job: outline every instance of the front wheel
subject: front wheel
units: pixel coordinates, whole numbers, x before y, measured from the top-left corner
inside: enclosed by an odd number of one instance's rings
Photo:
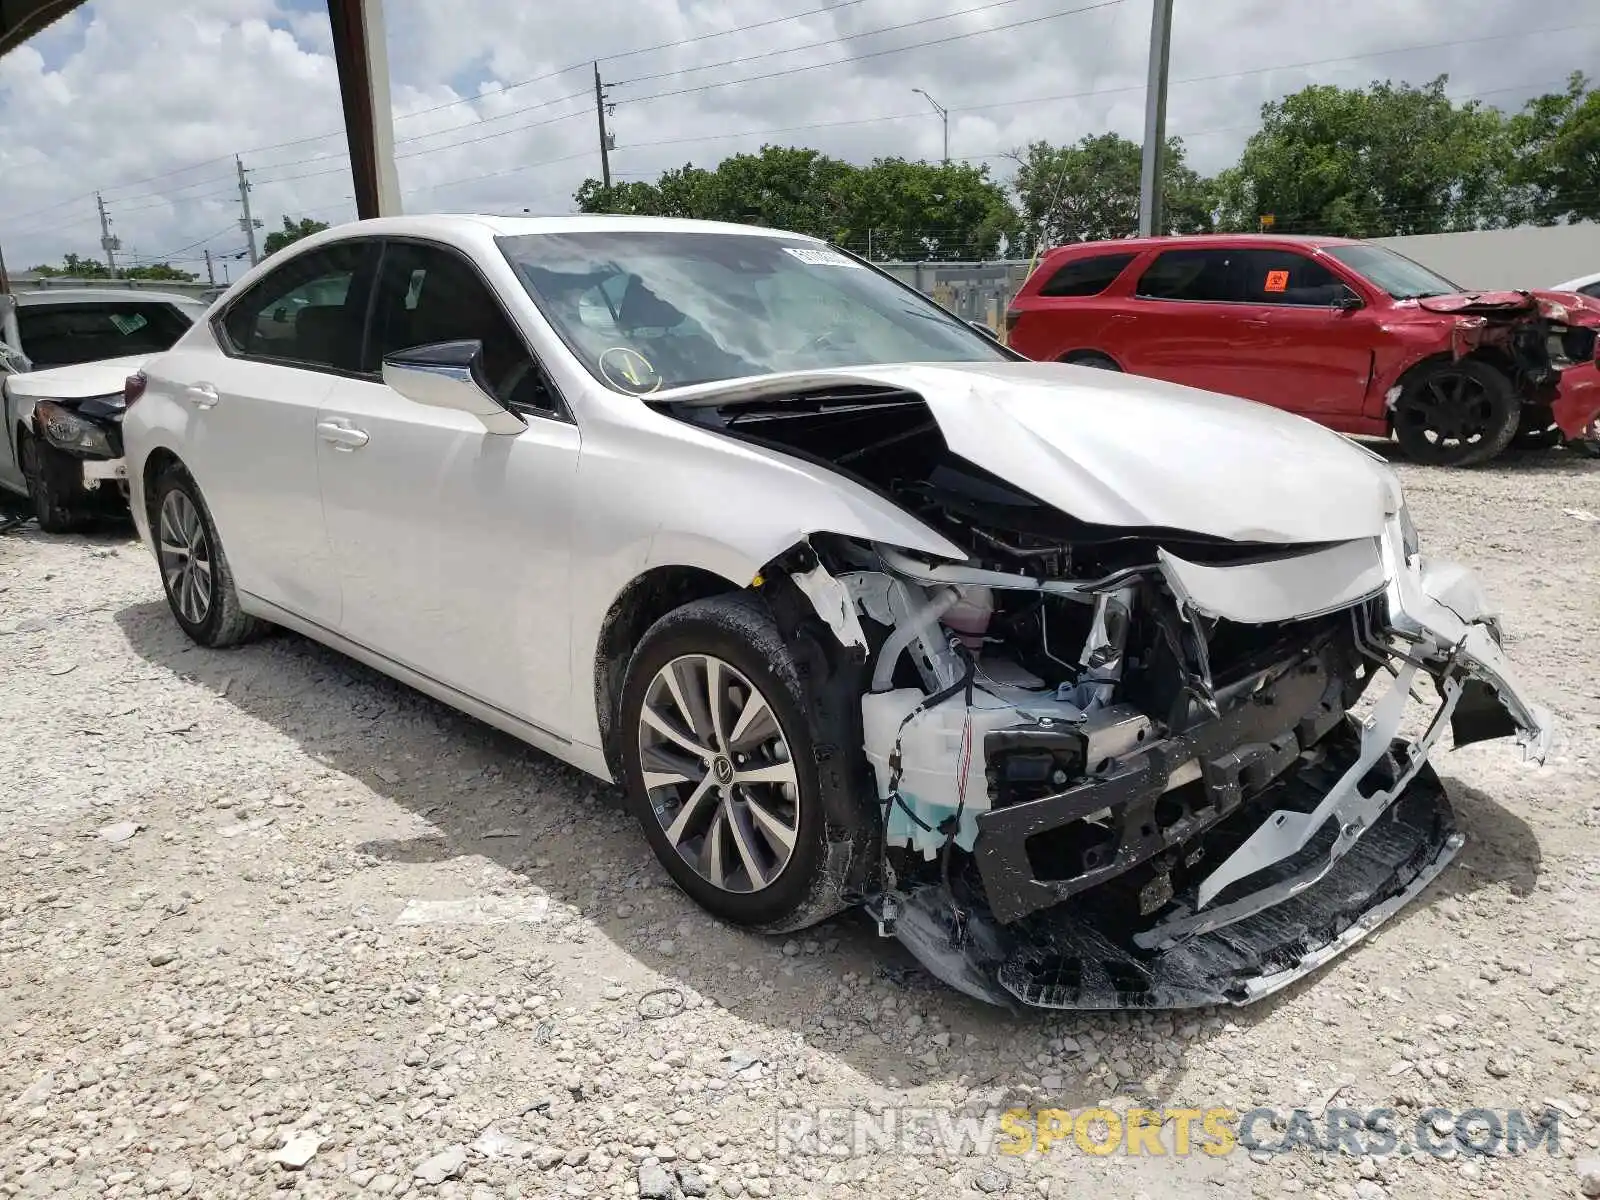
[[[204,646],[218,648],[239,644],[261,632],[263,623],[242,611],[230,568],[211,516],[192,477],[182,467],[171,465],[158,476],[151,496],[152,526],[163,585],[173,615],[188,637]]]
[[[29,497],[40,530],[47,533],[67,533],[83,529],[88,523],[86,516],[68,505],[45,460],[46,454],[61,453],[42,446],[32,434],[22,430],[18,442],[19,458]]]
[[[808,712],[794,658],[765,606],[755,596],[733,595],[698,601],[666,615],[647,632],[629,665],[619,715],[627,799],[657,856],[679,887],[706,909],[729,922],[775,932],[800,928],[822,919],[844,906],[826,876],[826,831],[816,750],[820,739]]]
[[[1405,386],[1393,410],[1393,425],[1399,445],[1414,462],[1435,465],[1467,466],[1486,462],[1501,453],[1516,436],[1522,417],[1520,401],[1509,378],[1488,364],[1470,358],[1451,362],[1440,362],[1422,370]]]

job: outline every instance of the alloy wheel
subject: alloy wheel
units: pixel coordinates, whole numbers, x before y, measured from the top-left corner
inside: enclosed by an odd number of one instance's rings
[[[211,550],[204,523],[196,505],[181,489],[167,492],[161,506],[159,522],[159,557],[164,580],[174,604],[182,616],[194,626],[204,623],[211,606],[213,567]]]
[[[1496,422],[1496,406],[1483,383],[1463,370],[1436,370],[1422,384],[1406,397],[1395,413],[1396,421],[1403,421],[1424,439],[1442,450],[1464,450],[1482,443],[1492,436]]]
[[[773,709],[761,691],[741,672],[716,656],[697,654],[678,657],[659,669],[647,688],[639,719],[638,738],[643,779],[650,805],[669,842],[691,868],[710,884],[728,892],[753,893],[770,886],[787,866],[795,850],[800,822],[800,790],[789,744]]]

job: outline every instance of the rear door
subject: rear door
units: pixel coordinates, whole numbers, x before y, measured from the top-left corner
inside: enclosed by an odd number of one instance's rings
[[[375,241],[359,238],[296,255],[240,295],[213,325],[223,353],[202,349],[173,351],[161,358],[162,386],[170,387],[191,415],[184,441],[186,461],[216,522],[239,588],[327,628],[337,627],[341,605],[339,575],[327,537],[317,470],[316,420],[319,407],[335,382],[358,364],[377,248]]]
[[[571,677],[569,571],[572,490],[578,464],[579,433],[504,307],[470,260],[451,247],[397,238],[386,243],[363,374],[337,380],[323,401],[317,424],[323,500],[344,597],[341,633],[371,650],[536,726],[561,736]],[[417,404],[381,382],[381,356],[397,350],[455,340],[479,340],[496,397],[528,423],[520,435],[491,434],[468,413]]]
[[[1121,361],[1126,371],[1230,395],[1243,395],[1251,384],[1245,344],[1264,333],[1267,317],[1260,307],[1243,303],[1239,266],[1244,252],[1229,248],[1174,248],[1161,251],[1143,270],[1134,287],[1134,298],[1128,302]]]
[[[1040,270],[1043,277],[1032,291],[1021,298],[1007,344],[1036,361],[1056,361],[1087,349],[1117,355],[1111,344],[1122,330],[1114,315],[1126,303],[1106,299],[1103,295],[1137,256],[1137,252],[1074,253],[1062,262]]]
[[[1264,326],[1250,326],[1251,333],[1242,346],[1244,374],[1242,396],[1314,418],[1360,415],[1372,366],[1372,349],[1377,332],[1371,310],[1335,307],[1341,297],[1356,295],[1354,289],[1324,263],[1296,249],[1273,247],[1240,251],[1236,257],[1243,284],[1242,299],[1264,317]]]

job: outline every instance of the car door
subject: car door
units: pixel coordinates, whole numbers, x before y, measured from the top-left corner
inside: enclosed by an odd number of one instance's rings
[[[1241,340],[1264,328],[1265,316],[1255,307],[1241,303],[1236,265],[1241,252],[1230,248],[1175,248],[1161,251],[1142,271],[1134,289],[1134,296],[1118,313],[1121,329],[1115,341],[1123,367],[1133,373],[1231,395],[1242,395],[1250,377],[1239,348]]]
[[[1241,396],[1314,418],[1360,415],[1371,370],[1375,328],[1370,309],[1336,307],[1342,299],[1358,295],[1353,288],[1325,264],[1294,248],[1275,247],[1239,251],[1235,264],[1242,277],[1242,300],[1260,312],[1262,324],[1252,324],[1240,347],[1245,375]]]
[[[337,627],[341,606],[340,584],[324,519],[318,472],[316,428],[318,410],[335,381],[356,368],[378,246],[371,239],[352,239],[290,257],[230,303],[213,326],[222,354],[205,347],[172,352],[160,359],[164,380],[191,414],[183,455],[213,515],[239,588],[327,628]]]
[[[557,735],[571,682],[568,649],[571,502],[580,435],[500,301],[467,256],[442,245],[399,239],[385,242],[362,377],[336,380],[318,415],[318,451],[323,503],[344,597],[340,632],[366,648]],[[381,355],[417,346],[469,339],[482,342],[485,371],[500,400],[526,420],[526,430],[514,435],[489,433],[478,419],[462,412],[416,404],[381,382]]]

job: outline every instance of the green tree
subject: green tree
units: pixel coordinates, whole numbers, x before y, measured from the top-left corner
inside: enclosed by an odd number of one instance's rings
[[[1514,181],[1525,189],[1530,219],[1545,225],[1565,221],[1600,220],[1600,89],[1593,89],[1583,72],[1573,72],[1565,92],[1542,95],[1528,102],[1523,111],[1510,120],[1510,134],[1517,157],[1512,172]]]
[[[1041,140],[1012,155],[1018,166],[1011,185],[1021,209],[1021,226],[1037,245],[1128,237],[1138,232],[1142,150],[1140,144],[1114,133],[1086,136],[1074,145],[1057,147]],[[1163,161],[1164,232],[1177,234],[1205,232],[1213,228],[1213,184],[1187,165],[1182,139],[1170,138]]]
[[[574,196],[581,211],[698,218],[757,224],[827,238],[861,252],[870,248],[875,258],[984,257],[993,255],[1004,238],[1015,231],[1016,217],[1001,186],[988,179],[986,168],[963,165],[936,166],[890,158],[859,167],[806,148],[764,146],[759,153],[731,156],[709,171],[689,164],[667,171],[654,183],[635,181],[615,183],[608,189],[597,180],[587,179]]]
[[[329,224],[309,218],[301,218],[298,222],[292,221],[288,215],[282,215],[282,229],[273,231],[267,235],[263,244],[263,256],[268,256],[301,239],[329,228]]]
[[[119,270],[119,275],[124,278],[131,279],[157,281],[194,282],[199,278],[196,274],[175,268],[168,263],[155,263]]]
[[[69,253],[65,257],[61,266],[39,265],[32,268],[32,273],[47,277],[95,279],[110,278],[110,271],[107,265],[102,261]]]
[[[1262,107],[1262,127],[1248,141],[1238,165],[1219,175],[1220,221],[1225,228],[1255,230],[1268,215],[1276,231],[1372,237],[1490,228],[1516,223],[1523,213],[1510,174],[1513,150],[1510,122],[1497,110],[1472,101],[1457,105],[1444,94],[1446,75],[1422,87],[1379,81],[1362,90],[1315,84]]]

